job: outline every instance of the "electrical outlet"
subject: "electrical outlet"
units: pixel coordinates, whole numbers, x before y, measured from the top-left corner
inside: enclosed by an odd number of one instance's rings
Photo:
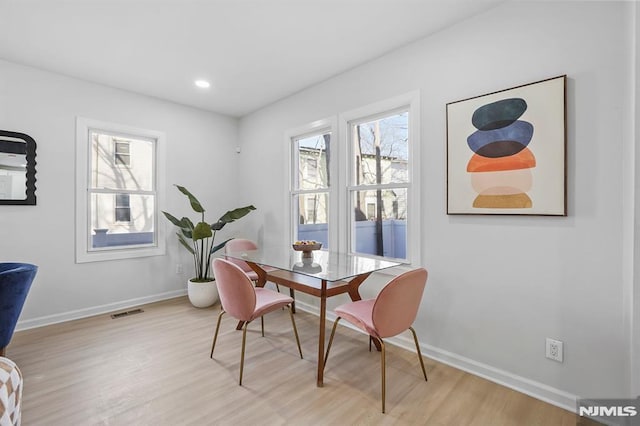
[[[563,342],[561,341],[549,338],[546,338],[546,357],[554,361],[563,362]]]
[[[183,265],[179,263],[177,265],[176,263],[175,273],[179,275],[183,273]]]

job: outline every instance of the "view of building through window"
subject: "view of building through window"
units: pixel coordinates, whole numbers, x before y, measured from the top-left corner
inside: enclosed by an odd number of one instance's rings
[[[116,222],[131,222],[130,194],[116,194],[115,213],[115,218]]]
[[[98,248],[154,244],[154,233],[156,216],[155,211],[155,198],[154,169],[155,143],[151,140],[129,138],[113,135],[106,132],[92,130],[90,134],[91,146],[91,162],[89,167],[90,179],[90,218],[91,248]]]
[[[115,147],[114,152],[114,160],[116,165],[126,166],[130,166],[131,162],[130,161],[130,146],[128,141],[121,141],[115,140],[114,143]]]
[[[332,147],[330,131],[319,131],[314,134],[292,138],[293,147],[292,202],[294,218],[294,240],[318,240],[327,248],[330,227],[337,227],[338,223],[331,223],[330,219],[351,212],[348,230],[337,230],[338,239],[349,236],[350,252],[407,260],[407,223],[410,182],[409,165],[409,107],[375,115],[375,117],[349,121],[349,159],[348,176],[331,176]],[[338,203],[330,199],[330,186],[338,182],[347,187],[347,199]],[[340,204],[341,212],[331,212]]]
[[[409,182],[408,166],[409,162],[408,111],[390,114],[378,119],[352,123],[351,128],[352,135],[351,164],[351,200],[354,211],[352,225],[352,250],[358,253],[369,254],[400,259],[406,259],[407,245],[406,223],[407,217],[407,201]]]
[[[295,213],[298,218],[296,240],[315,240],[323,243],[323,247],[328,248],[329,188],[330,184],[329,163],[331,133],[326,132],[293,140],[294,146],[295,166],[297,170],[295,174],[292,194],[294,198],[293,207],[298,210]]]

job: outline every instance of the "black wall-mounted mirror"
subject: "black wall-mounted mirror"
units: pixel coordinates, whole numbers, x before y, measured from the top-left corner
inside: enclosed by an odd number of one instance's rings
[[[0,205],[36,205],[35,187],[36,177],[35,161],[36,153],[36,143],[34,139],[27,135],[22,133],[0,130]]]

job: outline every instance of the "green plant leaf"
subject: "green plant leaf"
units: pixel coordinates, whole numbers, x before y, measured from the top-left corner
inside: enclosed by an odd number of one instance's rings
[[[190,193],[186,188],[182,186],[176,185],[176,186],[180,192],[181,192],[188,197],[192,208],[195,212],[201,213],[205,212],[205,210],[195,196]]]
[[[219,218],[217,222],[211,225],[211,229],[216,230],[216,231],[221,229],[228,223],[232,222],[241,218],[249,214],[253,210],[257,209],[252,205],[248,206],[242,207],[227,211],[224,215]]]
[[[194,225],[192,221],[187,217],[184,217],[180,219],[181,227],[182,228],[193,231],[192,230],[194,229]]]
[[[229,223],[241,218],[248,214],[252,211],[257,209],[252,205],[238,208],[228,211],[221,217],[217,220],[222,222]]]
[[[191,246],[180,233],[176,233],[176,234],[178,237],[179,242],[192,254],[194,254],[195,253],[192,247]]]
[[[220,222],[220,221],[210,225],[210,226],[213,231],[218,231],[222,229],[226,224],[225,222]]]
[[[213,235],[211,228],[207,223],[203,222],[199,222],[195,227],[193,230],[193,234],[192,236],[193,240],[199,240],[212,237]]]
[[[169,221],[174,225],[178,227],[182,227],[182,225],[181,220],[177,219],[176,217],[167,212],[163,211],[162,212]]]

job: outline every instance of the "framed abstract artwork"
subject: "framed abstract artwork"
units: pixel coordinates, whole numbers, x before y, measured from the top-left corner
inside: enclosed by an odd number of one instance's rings
[[[566,216],[566,75],[564,75],[447,104],[447,214],[549,215],[554,216]]]

